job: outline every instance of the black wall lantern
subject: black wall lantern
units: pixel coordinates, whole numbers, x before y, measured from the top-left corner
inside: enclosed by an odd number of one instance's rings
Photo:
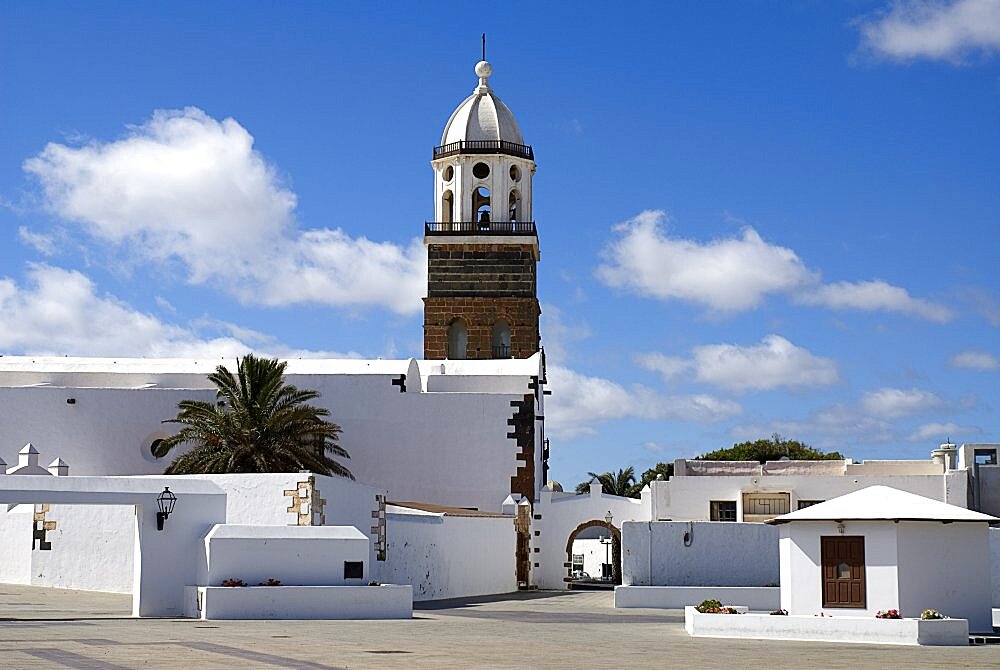
[[[164,526],[164,522],[173,511],[177,498],[166,486],[163,491],[159,495],[156,500],[158,509],[157,516],[157,530],[162,531]]]

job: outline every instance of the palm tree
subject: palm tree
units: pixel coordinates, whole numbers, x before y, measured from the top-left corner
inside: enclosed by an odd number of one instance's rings
[[[637,497],[640,489],[636,484],[633,465],[621,470],[616,473],[610,471],[600,474],[589,472],[590,480],[579,484],[576,488],[576,493],[586,493],[589,489],[590,481],[596,479],[602,486],[604,493],[626,497]]]
[[[307,470],[324,475],[337,475],[353,479],[352,473],[332,457],[349,458],[348,453],[336,443],[341,429],[337,424],[324,420],[330,410],[306,404],[320,395],[316,390],[301,390],[284,382],[283,375],[287,364],[276,359],[265,359],[249,354],[238,361],[237,376],[221,365],[207,378],[217,387],[217,403],[183,399],[178,405],[179,414],[163,423],[180,423],[184,427],[175,435],[160,441],[153,453],[159,458],[181,443],[196,443],[194,448],[176,458],[165,470],[165,474],[244,473],[292,472]]]

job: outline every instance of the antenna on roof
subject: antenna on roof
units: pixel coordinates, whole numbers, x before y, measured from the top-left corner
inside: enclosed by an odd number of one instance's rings
[[[482,34],[482,61],[486,60],[485,56],[486,42],[486,36],[484,31]]]

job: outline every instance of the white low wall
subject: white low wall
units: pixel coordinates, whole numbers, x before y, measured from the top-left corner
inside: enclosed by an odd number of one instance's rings
[[[189,618],[254,620],[269,619],[313,620],[378,619],[408,619],[412,617],[412,588],[408,585],[383,585],[379,586],[291,586],[269,587],[189,587],[185,588],[185,613]]]
[[[622,526],[622,568],[624,585],[649,586],[776,586],[779,582],[778,527],[755,523],[703,522],[664,522],[625,522]]]
[[[989,528],[989,546],[991,570],[992,607],[996,608],[1000,608],[1000,528]]]
[[[906,619],[896,620],[854,617],[779,616],[764,614],[701,614],[693,607],[685,607],[685,628],[689,635],[697,637],[716,637],[816,641],[879,644],[949,646],[967,646],[969,642],[968,622],[963,619],[930,620]]]
[[[306,586],[367,585],[369,569],[369,542],[367,536],[351,526],[262,526],[218,524],[205,537],[205,550],[207,558],[207,582],[202,585],[221,586],[224,579],[240,579],[253,586],[274,578],[285,585]],[[359,562],[363,565],[362,576],[346,580],[343,567],[346,561]]]
[[[438,513],[397,511],[387,514],[387,561],[379,564],[379,578],[383,583],[412,584],[414,600],[420,601],[513,592],[517,590],[515,567],[515,550],[516,540],[512,517],[473,517],[449,516]]]
[[[780,587],[697,587],[675,586],[616,586],[614,593],[616,608],[646,608],[679,609],[699,604],[706,599],[716,599],[727,605],[734,604],[744,605],[753,610],[777,610],[780,605]]]

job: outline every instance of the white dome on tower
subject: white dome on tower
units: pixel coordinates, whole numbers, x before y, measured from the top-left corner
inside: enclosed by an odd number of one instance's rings
[[[442,134],[441,146],[461,141],[503,141],[524,145],[523,137],[517,122],[509,108],[494,93],[488,81],[493,71],[492,65],[484,60],[476,64],[475,71],[480,83],[471,95],[462,102],[452,114],[447,123]]]

